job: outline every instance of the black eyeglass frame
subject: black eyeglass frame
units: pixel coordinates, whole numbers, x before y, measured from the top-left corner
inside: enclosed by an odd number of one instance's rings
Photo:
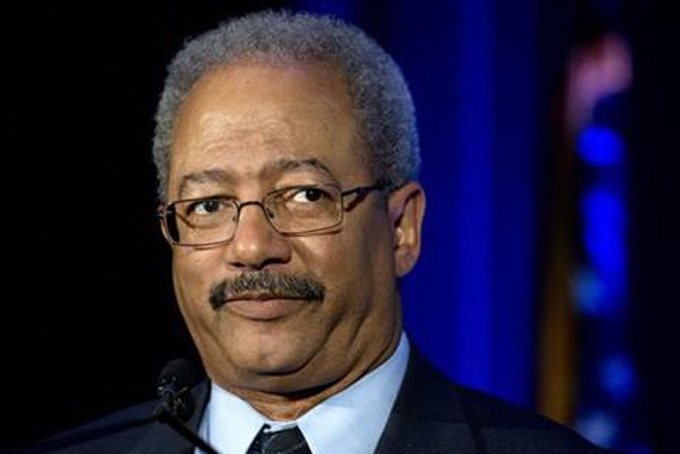
[[[379,180],[374,185],[360,186],[344,191],[337,185],[332,184],[291,186],[267,193],[261,200],[239,201],[235,199],[230,199],[236,206],[236,228],[240,220],[241,209],[246,206],[253,205],[259,206],[271,227],[278,233],[285,236],[302,236],[316,234],[333,230],[344,222],[344,213],[350,211],[366,197],[371,191],[381,191],[391,187],[385,180]],[[276,194],[293,189],[313,189],[323,187],[334,187],[340,191],[340,213],[339,220],[332,225],[298,232],[288,232],[282,231],[273,224],[264,204],[266,200]],[[172,238],[168,221],[168,216],[177,215],[174,206],[179,203],[217,199],[221,197],[202,197],[191,199],[183,199],[168,203],[159,207],[157,216],[161,222],[161,228],[164,236],[171,246],[176,246],[202,248],[216,246],[229,243],[233,238],[237,228],[229,238],[209,243],[190,244],[177,241]],[[344,201],[346,196],[357,195],[349,204],[345,205]]]

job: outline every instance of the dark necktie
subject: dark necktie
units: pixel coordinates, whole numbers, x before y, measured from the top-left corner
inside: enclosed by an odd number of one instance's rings
[[[269,426],[265,424],[258,434],[248,450],[246,454],[312,454],[302,433],[297,426],[290,428],[274,432],[268,431]]]

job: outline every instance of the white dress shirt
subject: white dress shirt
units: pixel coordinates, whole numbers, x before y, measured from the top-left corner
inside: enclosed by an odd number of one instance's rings
[[[313,454],[372,454],[375,450],[388,419],[405,374],[410,350],[406,334],[402,333],[399,344],[395,352],[388,360],[344,390],[322,402],[294,421],[272,421],[259,413],[246,402],[213,383],[210,398],[199,428],[199,434],[221,454],[245,454],[263,424],[269,424],[274,432],[297,424],[302,432]]]

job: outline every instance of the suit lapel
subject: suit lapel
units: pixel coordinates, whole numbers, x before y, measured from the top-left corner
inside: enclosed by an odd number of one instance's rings
[[[192,445],[167,425],[159,422],[154,422],[149,427],[147,431],[136,446],[131,450],[131,454],[191,454],[194,449]],[[197,431],[203,414],[208,401],[210,388],[208,380],[205,380],[191,390],[196,404],[196,410],[187,424],[192,430]]]
[[[441,453],[472,454],[477,452],[470,428],[465,416],[459,397],[450,383],[428,364],[424,357],[413,348],[405,378],[384,432],[377,448],[375,454],[431,454]]]

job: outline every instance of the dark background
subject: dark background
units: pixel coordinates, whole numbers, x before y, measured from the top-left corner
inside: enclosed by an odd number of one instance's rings
[[[204,0],[191,2],[161,1],[132,4],[113,2],[22,4],[6,14],[10,26],[2,32],[7,49],[2,64],[10,120],[3,122],[4,173],[9,175],[9,209],[2,215],[9,228],[11,254],[3,320],[4,354],[2,398],[8,421],[0,432],[0,449],[15,447],[135,402],[152,398],[155,379],[166,360],[179,356],[197,357],[174,303],[169,267],[170,251],[160,234],[156,219],[155,176],[150,154],[154,112],[166,65],[186,37],[208,29],[227,17],[260,8],[290,6],[287,2],[227,2]],[[654,452],[669,453],[677,419],[678,389],[678,292],[678,126],[678,24],[666,6],[639,1],[626,3],[625,25],[636,57],[636,78],[630,101],[631,183],[631,287],[635,325],[634,352],[639,365],[645,427]],[[557,2],[548,9],[536,7],[539,28],[537,48],[544,66],[538,81],[539,97],[551,92],[563,65],[576,10],[571,2]],[[392,6],[386,1],[355,5],[352,13],[380,41],[400,31],[388,28],[382,19]],[[536,158],[534,189],[546,188],[551,157]],[[436,330],[413,335],[425,351],[447,334]],[[548,196],[536,195],[537,225]],[[412,286],[423,281],[425,272],[419,271]],[[422,114],[420,120],[436,121],[435,115]],[[430,47],[424,43],[413,52],[423,52]],[[548,142],[549,127],[540,139]],[[537,113],[550,111],[546,103]]]

